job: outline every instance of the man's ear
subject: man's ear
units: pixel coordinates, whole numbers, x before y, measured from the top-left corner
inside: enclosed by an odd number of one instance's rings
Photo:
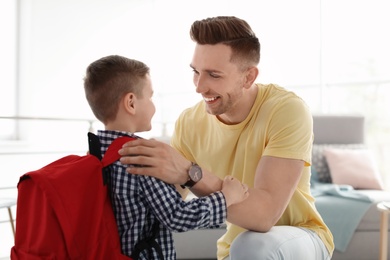
[[[134,93],[130,92],[123,97],[122,104],[125,110],[130,114],[135,114],[135,107],[136,99],[137,99]]]
[[[256,67],[255,66],[248,68],[248,69],[246,73],[246,79],[245,86],[248,88],[252,86],[252,85],[255,81],[259,73],[259,69]]]

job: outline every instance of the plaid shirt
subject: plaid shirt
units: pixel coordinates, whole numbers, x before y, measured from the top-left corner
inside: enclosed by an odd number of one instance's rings
[[[126,172],[126,166],[118,161],[111,165],[110,183],[111,199],[120,237],[123,255],[131,256],[135,245],[139,240],[150,237],[153,224],[160,221],[160,231],[156,239],[157,243],[161,246],[164,257],[164,259],[176,259],[176,254],[173,241],[172,232],[183,232],[200,228],[216,228],[221,226],[226,221],[227,211],[224,195],[220,192],[216,192],[208,196],[187,201],[183,201],[180,194],[176,191],[175,186],[166,183],[158,179],[147,176],[130,174]],[[103,155],[113,140],[121,136],[128,136],[137,137],[126,132],[112,131],[105,131],[99,130],[98,135],[102,146],[101,149]],[[140,259],[147,259],[147,254],[141,253]],[[159,259],[155,251],[152,259]]]

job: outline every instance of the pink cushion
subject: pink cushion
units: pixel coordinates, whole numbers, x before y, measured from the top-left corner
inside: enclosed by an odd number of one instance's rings
[[[372,154],[369,150],[365,149],[352,150],[348,149],[326,148],[324,152],[330,171],[333,184],[343,184],[350,185],[356,189],[372,189],[383,190],[383,184]]]

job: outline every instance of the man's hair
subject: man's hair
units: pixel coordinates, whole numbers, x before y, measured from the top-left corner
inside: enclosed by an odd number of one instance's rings
[[[104,123],[115,119],[118,109],[120,101],[124,95],[130,92],[134,93],[136,96],[142,98],[143,83],[149,73],[150,69],[147,65],[139,61],[116,55],[110,55],[95,61],[88,66],[86,70],[86,75],[84,79],[84,87],[86,98],[93,112],[97,119]]]
[[[220,43],[231,47],[232,51],[231,61],[240,63],[244,68],[250,66],[257,66],[260,60],[260,43],[254,32],[246,21],[233,16],[218,16],[216,17],[208,18],[196,21],[192,24],[190,31],[190,36],[192,40],[198,44],[203,45],[207,44],[214,45]]]

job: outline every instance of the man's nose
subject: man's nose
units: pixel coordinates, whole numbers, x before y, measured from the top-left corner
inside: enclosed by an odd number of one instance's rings
[[[199,76],[195,82],[194,81],[195,85],[197,94],[198,93],[203,93],[207,91],[208,90],[207,85],[205,82],[204,78],[201,76]]]

